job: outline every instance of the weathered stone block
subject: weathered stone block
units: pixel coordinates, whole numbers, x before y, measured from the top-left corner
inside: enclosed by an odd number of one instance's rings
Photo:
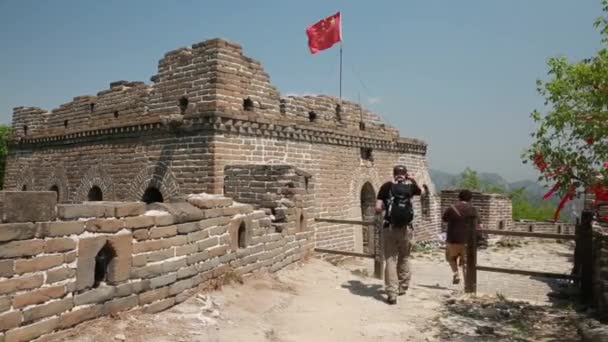
[[[41,319],[47,317],[56,315],[70,310],[74,305],[71,297],[65,299],[34,307],[23,312],[23,318],[25,323]]]
[[[177,231],[181,234],[191,233],[200,229],[198,222],[187,222],[189,223],[185,223],[179,224],[177,226]]]
[[[0,331],[5,331],[12,328],[17,327],[20,325],[23,320],[22,313],[19,311],[15,311],[8,313],[4,314],[0,314]]]
[[[129,279],[131,267],[132,249],[132,238],[131,234],[122,234],[108,237],[108,243],[114,250],[116,254],[108,266],[108,273],[107,280],[109,284],[116,284]]]
[[[225,225],[229,223],[231,219],[230,217],[225,217],[221,216],[223,217],[218,217],[206,219],[198,222],[200,229],[205,229],[217,226],[221,226]]]
[[[60,329],[64,329],[72,327],[82,322],[96,318],[102,315],[102,305],[96,305],[80,309],[69,312],[61,315],[60,318],[59,325],[58,325]]]
[[[199,251],[204,251],[214,246],[218,245],[219,241],[218,237],[214,236],[204,240],[200,241],[197,242],[197,246]]]
[[[139,241],[144,240],[146,240],[150,238],[149,231],[149,229],[140,229],[133,231],[133,238],[134,238]]]
[[[182,267],[186,267],[187,265],[187,259],[188,258],[184,257],[183,258],[167,262],[162,263],[162,265],[163,273],[167,273],[176,271]]]
[[[0,224],[0,242],[15,240],[19,240],[30,239],[34,237],[36,233],[37,228],[34,223],[8,223],[4,224]]]
[[[62,286],[56,286],[43,288],[25,293],[15,296],[13,302],[13,308],[21,308],[30,305],[43,303],[51,299],[56,299],[62,297],[66,292],[65,286],[61,285]]]
[[[138,279],[143,278],[141,279],[151,278],[162,274],[163,272],[162,265],[160,264],[153,264],[155,265],[144,266],[146,267],[135,268],[131,270],[131,279]]]
[[[150,289],[150,280],[145,280],[132,283],[123,284],[116,287],[116,295],[119,297],[124,297],[130,295],[134,293],[136,294]]]
[[[145,307],[143,311],[144,312],[149,314],[156,313],[163,311],[169,308],[174,305],[175,305],[175,297],[171,297],[154,303],[149,305]]]
[[[102,314],[107,315],[119,312],[128,310],[138,305],[139,304],[139,300],[137,295],[130,295],[132,296],[116,299],[108,302],[103,305]]]
[[[122,203],[116,203],[115,208],[115,217],[122,217],[144,215],[146,208],[146,204],[142,202],[126,202]]]
[[[5,333],[5,342],[13,342],[30,341],[40,336],[51,332],[56,329],[59,323],[59,318],[54,317],[50,319],[41,321],[39,322],[11,330]]]
[[[51,253],[64,252],[76,249],[76,240],[69,238],[56,238],[54,239],[50,239],[45,241],[44,252],[47,253]]]
[[[2,296],[4,297],[0,297],[0,313],[3,312],[8,311],[11,307],[11,301],[10,297],[6,296]]]
[[[184,291],[176,295],[175,300],[176,305],[185,301],[196,294],[196,289],[191,289]],[[194,286],[196,286],[202,282],[202,278],[198,276],[196,276],[192,278],[193,287]]]
[[[0,295],[12,293],[18,291],[24,290],[28,290],[40,287],[43,283],[43,279],[44,279],[42,274],[36,274],[32,275],[20,277],[16,277],[8,280],[0,281]]]
[[[14,260],[0,260],[0,277],[12,277],[14,274]]]
[[[226,245],[222,245],[220,246],[214,247],[207,250],[209,254],[209,257],[212,258],[217,256],[221,256],[227,253],[228,249],[228,246]]]
[[[11,258],[32,256],[43,253],[44,244],[44,240],[25,240],[23,241],[13,241],[5,243],[0,246],[0,258]]]
[[[223,226],[219,226],[208,229],[209,235],[213,236],[217,235],[221,235],[227,232],[228,228],[228,226],[226,225],[221,225]]]
[[[53,221],[56,217],[55,207],[57,203],[57,196],[55,192],[51,191],[0,191],[0,216],[3,222],[13,223],[14,222],[32,222]]]
[[[214,209],[207,209],[202,211],[202,215],[204,219],[215,218],[221,216],[223,216],[223,210],[225,209],[220,208],[216,208]]]
[[[114,212],[113,208],[107,206],[96,204],[93,201],[88,203],[76,204],[61,204],[57,205],[57,214],[60,219],[65,220],[69,220],[81,218],[93,218],[112,217],[114,216]]]
[[[154,224],[154,218],[151,216],[147,216],[141,215],[143,216],[126,217],[124,220],[126,228],[131,229],[145,228],[152,227]]]
[[[203,231],[198,231],[191,233],[187,234],[187,239],[188,243],[196,242],[197,241],[207,238],[209,235],[209,230],[201,230]]]
[[[197,274],[198,271],[195,265],[193,265],[191,266],[182,268],[178,270],[177,277],[179,279],[190,277],[196,274]]]
[[[172,284],[169,288],[169,294],[171,295],[175,295],[193,287],[191,279],[185,279]]]
[[[55,222],[48,222],[38,223],[40,233],[41,237],[52,237],[74,235],[78,235],[84,232],[85,228],[85,221],[57,221]]]
[[[154,220],[154,225],[157,226],[161,226],[172,225],[176,223],[177,222],[175,218],[170,214],[168,213],[164,215],[157,215],[151,216]]]
[[[150,238],[153,239],[165,238],[172,237],[177,235],[177,226],[173,225],[170,226],[156,227],[150,229]]]
[[[106,219],[94,219],[86,221],[85,227],[87,231],[95,233],[115,233],[122,229],[126,227],[123,219],[108,218]]]
[[[74,278],[76,274],[76,270],[72,268],[64,267],[65,268],[61,268],[53,270],[48,271],[47,274],[46,283],[49,284],[57,282],[62,281],[69,278]]]
[[[184,245],[188,243],[188,241],[187,236],[183,235],[179,235],[181,236],[175,236],[173,237],[160,240],[162,244],[162,248],[169,248],[171,247]]]
[[[173,274],[169,274],[154,278],[150,279],[150,288],[153,288],[151,289],[162,287],[166,285],[174,283],[177,279],[177,274],[175,273],[171,273]]]
[[[188,265],[192,265],[205,260],[209,258],[209,254],[208,251],[205,250],[205,251],[198,253],[190,255],[187,257],[187,261]]]
[[[65,254],[65,263],[69,264],[75,261],[77,257],[78,254],[77,251],[73,251]]]
[[[196,244],[189,244],[185,245],[176,247],[175,252],[175,256],[180,256],[189,255],[197,252],[198,248]]]
[[[177,203],[154,203],[149,205],[149,208],[155,210],[160,210],[169,212],[174,218],[176,223],[182,223],[186,222],[199,221],[203,219],[203,214],[201,210],[190,204],[186,202],[179,202]]]
[[[137,242],[133,244],[133,253],[141,253],[158,250],[162,249],[164,244],[162,240],[148,240],[150,241],[145,241]]]
[[[74,296],[74,304],[78,306],[83,305],[97,303],[102,303],[109,300],[115,296],[116,289],[112,286],[103,286]]]
[[[64,259],[63,255],[47,255],[28,259],[24,259],[16,260],[15,265],[15,273],[19,274],[38,271],[45,270],[61,265],[63,263]]]
[[[139,295],[139,303],[142,305],[148,304],[153,302],[159,300],[163,299],[169,296],[169,287],[164,287],[162,288],[157,289],[150,291],[144,292]]]

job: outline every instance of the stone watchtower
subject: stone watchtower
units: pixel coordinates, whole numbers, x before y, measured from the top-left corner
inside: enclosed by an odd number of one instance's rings
[[[306,184],[310,184],[314,207],[310,216],[342,219],[356,219],[369,214],[380,185],[391,177],[392,167],[397,163],[405,164],[427,190],[420,200],[414,201],[418,214],[415,222],[419,239],[433,238],[440,225],[439,219],[440,201],[429,176],[426,158],[427,145],[419,140],[400,137],[398,130],[383,123],[380,117],[355,103],[328,96],[282,97],[259,62],[244,55],[241,46],[221,39],[212,39],[166,53],[158,65],[158,73],[151,78],[152,83],[120,81],[110,83],[110,88],[93,95],[79,96],[51,111],[30,107],[16,107],[13,114],[13,134],[7,163],[6,190],[55,190],[59,203],[72,203],[86,201],[128,201],[161,202],[192,193],[225,194],[225,170],[232,165],[259,164],[290,165],[306,172]],[[317,247],[356,250],[362,248],[361,226],[318,223],[309,222],[315,230]]]

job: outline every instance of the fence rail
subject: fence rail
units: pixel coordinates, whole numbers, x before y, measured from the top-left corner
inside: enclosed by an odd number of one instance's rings
[[[576,239],[575,235],[569,234],[540,233],[526,232],[511,231],[499,230],[479,230],[479,232],[489,234],[495,235],[512,236],[523,237],[544,238],[565,240],[574,240]]]

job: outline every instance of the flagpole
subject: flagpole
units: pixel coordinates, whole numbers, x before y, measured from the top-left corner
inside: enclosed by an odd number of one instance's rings
[[[340,101],[342,98],[342,57],[343,53],[342,46],[342,42],[340,42],[340,74],[339,79],[340,77],[339,84],[339,91]]]

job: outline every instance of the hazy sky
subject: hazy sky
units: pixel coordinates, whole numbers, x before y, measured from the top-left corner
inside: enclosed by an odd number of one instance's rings
[[[117,80],[140,80],[149,83],[159,60],[166,51],[214,37],[223,37],[241,44],[246,54],[261,61],[282,94],[326,93],[338,95],[339,51],[336,47],[313,56],[308,53],[305,32],[306,26],[339,10],[343,17],[344,56],[343,96],[362,102],[400,129],[402,136],[415,137],[428,141],[430,167],[450,172],[459,172],[468,166],[483,172],[498,172],[510,180],[537,177],[528,165],[521,165],[520,154],[530,142],[529,134],[534,128],[528,114],[535,108],[542,109],[543,102],[536,92],[535,79],[546,77],[546,57],[562,55],[575,59],[591,56],[599,46],[599,34],[591,24],[601,13],[600,0],[443,0],[357,1],[351,0],[259,1],[168,1],[0,0],[0,122],[10,123],[13,106],[28,105],[51,109],[79,95],[95,94]]]

